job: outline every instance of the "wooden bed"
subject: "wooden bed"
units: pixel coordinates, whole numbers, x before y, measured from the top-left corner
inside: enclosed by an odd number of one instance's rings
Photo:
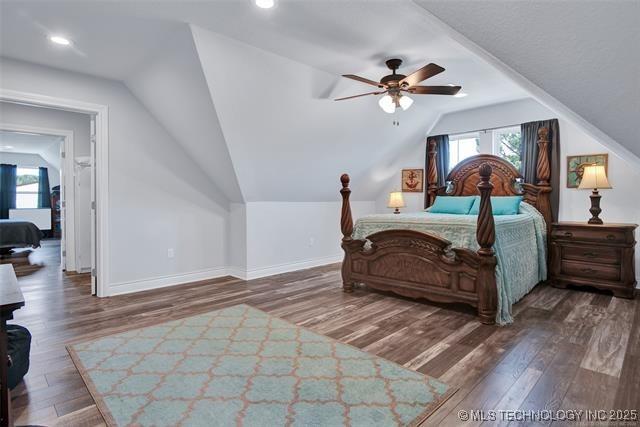
[[[510,163],[497,156],[483,154],[471,157],[459,163],[448,175],[446,187],[437,187],[436,146],[435,141],[428,141],[428,201],[430,206],[438,195],[465,196],[480,194],[481,200],[477,223],[476,237],[480,250],[474,251],[464,248],[452,248],[449,241],[435,235],[409,230],[386,230],[369,235],[366,239],[352,239],[353,222],[349,200],[351,191],[349,187],[350,178],[346,173],[341,176],[342,213],[341,218],[342,245],[345,255],[342,266],[343,291],[353,292],[355,283],[363,283],[372,288],[395,293],[409,298],[421,298],[438,302],[460,302],[476,307],[481,322],[487,324],[495,323],[498,302],[497,298],[496,271],[497,260],[493,248],[495,240],[495,229],[490,196],[503,196],[522,195],[525,201],[538,209],[542,214],[549,230],[553,219],[550,202],[550,173],[548,128],[541,128],[538,133],[537,185],[521,183],[522,177]],[[371,242],[370,248],[365,245],[367,240]]]

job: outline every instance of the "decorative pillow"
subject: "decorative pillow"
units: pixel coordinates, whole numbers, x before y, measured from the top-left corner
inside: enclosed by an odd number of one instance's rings
[[[523,196],[491,196],[492,211],[493,215],[514,215],[519,213],[519,206],[523,199]],[[469,215],[478,215],[480,204],[480,196],[475,196],[474,202],[469,212]]]
[[[467,215],[474,201],[475,196],[437,196],[429,212],[434,213],[456,214]]]

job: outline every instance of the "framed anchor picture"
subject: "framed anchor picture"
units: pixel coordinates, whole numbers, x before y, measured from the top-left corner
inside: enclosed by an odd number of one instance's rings
[[[423,192],[424,186],[424,169],[403,169],[401,174],[402,178],[402,192]]]

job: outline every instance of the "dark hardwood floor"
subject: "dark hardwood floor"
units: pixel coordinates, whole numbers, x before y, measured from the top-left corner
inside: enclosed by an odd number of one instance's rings
[[[16,268],[27,306],[17,312],[14,322],[28,327],[33,335],[31,369],[24,382],[13,391],[13,408],[17,424],[101,426],[102,419],[65,349],[66,344],[237,304],[245,303],[447,382],[460,390],[428,419],[427,425],[461,425],[456,413],[462,409],[640,409],[640,300],[619,299],[600,293],[540,286],[515,306],[516,322],[507,328],[480,324],[472,311],[461,307],[437,306],[358,289],[352,294],[342,293],[338,264],[251,281],[224,278],[129,295],[100,299],[90,296],[89,279],[86,275],[65,275],[59,271],[58,246],[49,243],[31,255],[31,262],[44,264],[41,268],[21,265]]]

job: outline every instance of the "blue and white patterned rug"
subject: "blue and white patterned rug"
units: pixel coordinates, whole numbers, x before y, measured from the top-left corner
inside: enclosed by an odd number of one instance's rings
[[[455,391],[437,380],[292,324],[246,305],[240,305],[203,314],[114,335],[67,347],[108,425],[179,426],[383,426],[416,425],[423,421]]]

